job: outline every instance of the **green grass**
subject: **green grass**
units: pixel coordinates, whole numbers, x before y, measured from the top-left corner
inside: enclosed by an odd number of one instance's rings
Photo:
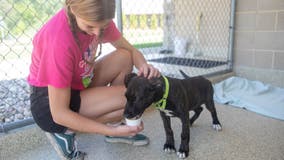
[[[162,42],[154,42],[150,43],[145,43],[133,44],[134,47],[139,49],[143,48],[147,48],[156,47],[162,46]]]

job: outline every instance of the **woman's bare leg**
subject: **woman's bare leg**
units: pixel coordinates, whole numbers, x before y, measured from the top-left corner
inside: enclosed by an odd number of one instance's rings
[[[106,116],[111,113],[119,110],[123,110],[126,102],[126,100],[124,96],[124,92],[125,90],[124,86],[112,86],[106,87],[108,86],[105,86],[101,87],[97,87],[91,88],[81,93],[81,101],[80,114],[93,119],[99,119],[97,118],[103,119],[102,116]],[[121,119],[123,115],[112,114],[113,116],[112,118],[108,116],[108,118],[113,119]]]
[[[120,49],[119,49],[101,58],[95,65],[94,75],[94,79],[90,87],[105,86],[110,83],[112,85],[110,86],[120,85],[124,85],[124,77],[126,74],[131,72],[133,68],[133,64],[131,56],[131,53],[126,50]]]
[[[80,114],[91,118],[104,123],[108,122],[112,122],[121,120],[126,100],[124,95],[125,89],[123,82],[124,80],[124,76],[132,71],[133,65],[131,58],[131,54],[125,50],[118,50],[101,58],[95,65],[94,78],[91,87],[81,92],[81,101]],[[110,84],[110,86],[106,85]]]

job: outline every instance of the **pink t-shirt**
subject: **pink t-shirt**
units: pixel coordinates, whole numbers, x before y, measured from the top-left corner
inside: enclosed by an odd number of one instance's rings
[[[78,31],[79,42],[83,51],[81,51],[75,40],[69,27],[68,21],[65,9],[62,9],[41,28],[35,36],[33,40],[32,62],[30,66],[30,72],[27,79],[29,83],[34,86],[43,87],[50,85],[60,88],[71,87],[72,89],[81,90],[87,87],[90,82],[89,80],[93,78],[93,65],[86,64],[83,58],[84,55],[86,59],[92,59],[98,47],[98,41],[96,36],[92,36]],[[118,40],[121,35],[112,20],[104,31],[102,40],[104,43]]]

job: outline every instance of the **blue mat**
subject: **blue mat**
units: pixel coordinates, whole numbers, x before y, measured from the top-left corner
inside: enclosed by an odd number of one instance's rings
[[[274,87],[268,84],[263,83],[258,81],[251,81],[243,78],[237,77],[232,77],[214,85],[214,100],[218,103],[231,105],[237,107],[246,109],[257,113],[263,115],[277,119],[284,120],[284,89],[282,88]]]
[[[223,65],[228,63],[224,61],[202,60],[198,59],[185,58],[177,57],[164,57],[162,58],[150,59],[147,61],[152,62],[153,62],[169,64],[177,65],[188,66],[200,68],[209,68],[218,66]]]

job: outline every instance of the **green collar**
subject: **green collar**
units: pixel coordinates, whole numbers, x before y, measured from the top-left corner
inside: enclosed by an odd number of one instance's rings
[[[164,80],[165,84],[165,89],[162,99],[158,100],[160,101],[154,102],[154,105],[157,110],[158,109],[163,110],[165,109],[168,96],[169,90],[169,84],[168,79],[164,76],[162,76]]]

